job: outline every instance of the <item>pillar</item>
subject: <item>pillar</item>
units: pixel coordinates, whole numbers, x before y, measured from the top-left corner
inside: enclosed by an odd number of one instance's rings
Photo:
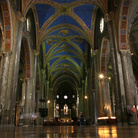
[[[24,115],[24,125],[30,125],[30,107],[31,109],[30,102],[31,98],[30,97],[31,91],[30,93],[31,88],[30,84],[31,86],[31,82],[30,78],[26,78],[26,89],[25,98],[25,102]]]
[[[46,89],[45,98],[48,99],[50,94],[49,85],[49,81],[46,81]]]
[[[103,89],[103,98],[104,108],[104,112],[105,116],[111,116],[112,115],[111,110],[111,102],[110,95],[109,84],[109,80],[108,76],[105,76],[103,82],[103,87],[102,85]]]
[[[104,101],[103,88],[103,79],[100,79],[99,77],[99,95],[98,93],[99,97],[99,116],[104,116],[104,109],[103,111],[104,107]]]
[[[15,54],[14,57],[13,71],[12,82],[11,91],[9,91],[8,96],[8,98],[11,100],[7,100],[8,106],[7,104],[7,108],[10,108],[10,112],[12,112],[9,114],[14,114],[15,112],[16,101],[17,103],[16,98],[17,89],[18,81],[19,65],[20,57],[21,45],[22,35],[23,27],[23,23],[22,21],[18,21],[17,33],[16,35],[18,36],[16,41],[16,45],[14,51],[16,53],[12,53]],[[13,118],[15,115],[11,116],[10,117],[10,123],[14,124],[14,122]]]
[[[129,105],[133,105],[135,104],[134,101],[135,96],[136,92],[136,90],[134,78],[132,66],[131,57],[130,51],[126,51],[128,50],[124,51],[121,51],[121,56],[123,68],[123,72],[124,82],[125,88],[126,100],[126,104]]]
[[[122,52],[121,50],[121,56],[123,68],[124,85],[125,87],[125,93],[126,97],[125,95],[126,101],[126,113],[127,111],[127,107],[130,106],[136,105],[136,87],[135,80],[132,67],[131,52],[127,50],[123,50]],[[134,122],[134,124],[137,124],[137,122],[138,124],[137,119],[134,118],[136,117],[132,116],[134,117],[131,121],[132,122],[128,122],[130,123]],[[137,115],[136,118],[137,118],[138,118]]]
[[[84,96],[83,95],[84,101],[84,116],[88,117],[89,112],[88,109],[88,97],[89,99],[88,94],[88,76],[87,78],[88,74],[88,71],[86,71],[86,75],[87,74],[85,78],[85,83]],[[87,96],[87,98],[84,97]]]
[[[76,106],[76,117],[79,117],[79,96],[78,91],[77,89],[77,93],[76,97],[77,95]]]
[[[54,100],[53,89],[51,87],[49,93],[49,98],[48,98],[50,101],[50,103],[47,103],[48,113],[48,120],[54,119]]]
[[[115,54],[115,50],[117,50],[115,44],[115,36],[113,28],[113,22],[111,17],[108,13],[107,15],[106,13],[105,20],[107,24],[109,36],[109,40],[111,52],[112,67],[113,75],[114,88],[115,98],[115,113],[117,118],[117,122],[118,124],[122,123],[122,109],[121,96],[121,92],[119,88],[120,88],[119,83],[119,77],[117,65],[117,59]]]
[[[94,101],[93,99],[94,103],[94,117],[95,115],[94,120],[96,126],[97,124],[97,119],[100,113],[100,107],[99,100],[100,102],[99,91],[99,87],[98,83],[99,83],[97,74],[98,74],[97,60],[97,56],[98,50],[93,50],[92,56],[93,54],[93,59],[94,69],[93,67],[94,73],[94,84],[93,84],[95,89],[93,91],[92,89],[93,95],[93,97]]]
[[[5,106],[6,103],[7,89],[8,78],[9,66],[11,54],[11,52],[3,52],[3,58],[2,62],[3,60],[2,65],[3,63],[2,67],[2,71],[3,71],[1,79],[1,84],[0,99],[0,103],[2,110],[1,120],[2,122],[0,123],[4,124],[8,124],[9,116],[9,114]]]
[[[43,120],[39,115],[39,109],[41,106],[41,102],[39,100],[41,99],[41,95],[40,90],[36,90],[36,95],[35,99],[36,103],[36,114],[37,116],[36,121],[36,125],[38,125],[43,124]]]
[[[35,110],[36,100],[35,101],[36,93],[36,77],[37,63],[37,57],[39,53],[37,53],[39,52],[35,50],[33,51],[34,55],[34,62],[33,75],[33,82],[32,93],[31,97],[32,95],[31,102],[32,100],[32,105],[31,103],[32,107],[31,106],[32,109],[32,114],[35,114]]]
[[[21,104],[20,104],[23,108],[25,105],[25,100],[26,88],[26,79],[23,79],[22,86],[22,95]]]
[[[41,71],[41,100],[44,100],[45,96],[44,98],[45,95],[44,92],[44,88],[45,82],[44,84],[45,80],[45,70],[43,68]],[[41,102],[41,108],[44,108],[45,107],[45,103],[43,102]]]
[[[83,112],[83,101],[82,88],[78,88],[79,100],[79,104],[78,108],[79,112],[78,114],[81,112]]]

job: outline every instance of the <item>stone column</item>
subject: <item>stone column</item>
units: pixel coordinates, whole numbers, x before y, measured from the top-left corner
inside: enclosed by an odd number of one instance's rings
[[[75,96],[77,96],[76,105],[76,117],[80,116],[79,115],[79,95],[77,91],[77,95]]]
[[[8,110],[10,107],[10,118],[9,123],[14,124],[14,119],[13,119],[15,115],[16,101],[17,103],[16,98],[17,89],[18,81],[19,65],[20,58],[21,44],[22,37],[23,25],[25,23],[22,23],[26,20],[19,19],[17,23],[17,29],[16,38],[17,38],[16,40],[15,47],[13,51],[14,51],[13,56],[14,56],[13,59],[14,60],[13,65],[12,73],[13,73],[12,77],[11,90],[10,89],[7,96],[8,97],[6,98],[11,100],[7,100],[7,106]]]
[[[31,83],[30,85],[31,81],[30,78],[26,78],[26,87],[25,100],[25,106],[24,113],[24,117],[25,121],[24,119],[24,125],[30,125],[30,121],[29,123],[30,117],[30,99],[31,101],[30,94],[31,94],[30,91],[31,85],[30,87]]]
[[[32,99],[32,105],[31,103],[32,107],[31,106],[32,109],[32,114],[35,114],[35,110],[36,102],[35,98],[36,92],[36,77],[37,63],[37,57],[39,53],[37,53],[39,52],[35,50],[33,51],[34,53],[34,63],[33,76],[33,83],[32,96],[31,94],[32,98],[31,101]]]
[[[136,90],[134,78],[132,66],[131,57],[130,51],[121,51],[121,56],[123,68],[123,72],[124,82],[125,87],[126,101],[126,105],[134,105],[134,97],[136,93]]]
[[[47,103],[48,113],[48,120],[55,118],[54,117],[54,102],[53,89],[51,88],[49,93],[49,97],[50,103]]]
[[[99,107],[100,105],[99,110],[99,116],[104,116],[104,109],[103,111],[104,107],[104,102],[102,101],[104,101],[103,88],[103,79],[100,79],[99,77]]]
[[[78,108],[79,112],[78,114],[81,112],[83,112],[83,99],[82,88],[78,88],[79,100],[79,104]]]
[[[36,99],[35,97],[36,105],[36,112],[37,116],[36,121],[36,125],[43,124],[43,120],[42,119],[39,115],[39,109],[41,106],[41,105],[40,101],[39,101],[41,97],[40,92],[40,90],[36,90]]]
[[[112,68],[113,70],[112,69],[113,73],[114,86],[115,98],[115,113],[117,118],[117,122],[118,124],[122,123],[122,109],[121,96],[121,92],[119,88],[120,88],[119,83],[118,73],[117,64],[117,59],[115,53],[115,37],[113,29],[113,23],[110,15],[108,14],[106,14],[105,19],[105,20],[107,23],[108,31],[109,35],[109,39],[111,52]]]
[[[104,112],[106,116],[111,116],[112,115],[111,112],[111,102],[110,95],[109,84],[109,80],[108,76],[105,76],[104,80],[103,81],[103,98],[104,108]]]
[[[99,90],[98,79],[98,75],[97,77],[98,73],[97,58],[97,56],[98,50],[94,50],[92,54],[93,54],[94,70],[93,68],[94,72],[95,76],[94,75],[95,78],[94,79],[95,83],[93,84],[95,89],[94,92],[92,89],[94,101],[95,102],[94,105],[94,110],[95,114],[94,112],[95,116],[95,125],[97,125],[97,119],[99,115],[100,111],[100,107],[99,100],[100,102],[99,94]]]
[[[22,93],[21,106],[24,107],[25,105],[25,100],[26,88],[26,81],[27,80],[23,79],[22,86]]]
[[[6,108],[5,107],[6,102],[7,90],[8,77],[9,67],[10,60],[11,56],[11,52],[3,52],[3,64],[2,62],[3,66],[2,65],[3,69],[2,67],[3,74],[2,72],[2,77],[1,81],[2,80],[1,84],[0,99],[0,103],[2,110],[2,116],[1,120],[2,122],[0,123],[4,124],[8,124],[9,116],[9,114]]]
[[[49,97],[48,96],[50,95],[49,86],[49,81],[46,81],[46,89],[45,98],[48,99]]]
[[[41,71],[41,99],[42,99],[46,98],[44,96],[44,84],[45,74],[45,70],[43,68]],[[45,105],[42,101],[41,104],[41,108],[44,108]]]
[[[82,90],[81,97],[82,107],[82,111],[84,115],[85,109],[84,111],[85,106],[84,101],[85,87],[85,80],[82,80]]]
[[[88,76],[87,78],[88,74],[88,71],[86,71],[86,75],[87,74],[85,79],[85,83],[84,94],[83,98],[84,98],[84,109],[83,107],[84,111],[84,116],[88,117],[89,112],[88,107],[88,99],[84,97],[86,96],[89,98],[88,95]]]

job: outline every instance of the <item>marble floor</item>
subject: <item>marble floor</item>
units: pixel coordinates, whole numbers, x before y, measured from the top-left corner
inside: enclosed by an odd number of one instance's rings
[[[138,126],[136,125],[128,125],[126,126],[46,126],[24,127],[20,127],[0,126],[0,138],[138,138]]]

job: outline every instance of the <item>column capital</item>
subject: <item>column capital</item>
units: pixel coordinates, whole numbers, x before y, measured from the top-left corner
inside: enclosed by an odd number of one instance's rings
[[[120,50],[121,56],[131,56],[131,52],[128,48],[127,50]]]
[[[1,53],[5,56],[11,56],[12,52],[10,51],[4,51]]]
[[[110,13],[106,13],[104,19],[106,23],[110,21],[114,18],[114,12],[112,10]]]
[[[26,82],[30,81],[31,79],[32,78],[27,77],[25,78],[24,78]]]
[[[45,74],[45,70],[43,69],[41,69],[42,74]]]
[[[98,54],[98,50],[97,49],[92,51],[92,55],[95,56]]]
[[[26,21],[26,17],[23,16],[20,11],[17,11],[17,19],[22,22],[25,22]]]
[[[39,51],[38,51],[34,49],[33,52],[35,56],[38,56],[39,55]]]
[[[47,85],[49,85],[49,81],[48,80],[46,81]]]

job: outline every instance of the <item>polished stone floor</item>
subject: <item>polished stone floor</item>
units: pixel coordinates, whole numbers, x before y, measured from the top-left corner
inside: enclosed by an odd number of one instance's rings
[[[20,127],[0,126],[0,138],[138,138],[138,126],[136,125],[132,125],[128,126],[128,125],[126,126],[46,126],[24,127]]]

